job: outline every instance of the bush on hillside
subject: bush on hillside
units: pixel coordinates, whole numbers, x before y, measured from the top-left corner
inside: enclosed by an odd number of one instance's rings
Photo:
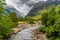
[[[18,21],[17,16],[15,13],[16,12],[12,12],[11,11],[10,16],[13,22],[17,22]]]
[[[30,24],[34,24],[34,19],[27,17],[29,18],[26,17],[24,18],[20,18],[20,21],[25,21],[29,23]]]
[[[12,33],[12,28],[14,27],[14,23],[12,21],[8,16],[4,14],[5,8],[4,10],[5,2],[4,1],[6,0],[0,0],[0,5],[1,3],[0,8],[0,38],[6,37],[6,36],[10,35],[11,31]]]
[[[42,10],[40,13],[41,13],[41,15],[42,19],[41,17],[42,25],[45,25],[43,27],[39,28],[39,30],[45,32],[46,33],[48,38],[50,39],[48,40],[59,40],[60,38],[60,6],[55,6],[57,7],[53,6],[54,7],[51,7],[47,9]]]
[[[0,38],[2,38],[10,35],[12,31],[13,26],[14,28],[14,23],[12,21],[7,15],[3,14],[2,15],[0,21]]]

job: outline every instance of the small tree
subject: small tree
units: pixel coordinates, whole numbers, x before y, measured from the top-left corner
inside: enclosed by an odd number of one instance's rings
[[[6,0],[1,1],[3,0],[0,0],[0,21],[1,19],[2,13],[3,13],[5,9],[4,8],[5,4],[4,1]]]
[[[10,16],[13,21],[13,22],[17,22],[18,21],[17,18],[17,14],[16,16],[15,12],[11,12],[10,15]]]
[[[43,12],[39,11],[41,12],[41,16],[42,18],[41,19],[43,24],[42,25],[44,26],[40,27],[39,31],[40,30],[46,33],[48,38],[50,39],[48,40],[60,40],[60,6],[55,6],[57,7],[53,6],[54,7],[51,7],[45,10],[47,11],[45,13],[43,9]]]
[[[14,25],[14,24],[9,16],[8,16],[4,14],[5,8],[4,10],[5,2],[4,1],[6,0],[0,0],[0,38],[6,37],[6,36],[10,35],[11,31],[12,33],[12,29]]]

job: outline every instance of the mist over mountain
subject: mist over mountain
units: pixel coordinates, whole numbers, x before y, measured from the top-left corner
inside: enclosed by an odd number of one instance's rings
[[[23,17],[24,17],[29,13],[36,3],[38,3],[43,0],[6,0],[6,10],[10,9],[9,10],[9,11],[13,11],[18,15],[16,16]],[[46,1],[48,0],[44,0],[42,1]],[[14,11],[14,9],[15,9],[15,10]]]
[[[10,0],[6,0],[7,5],[6,5],[5,9],[6,7],[6,12],[9,12],[7,13],[11,12],[15,12],[17,15],[17,16],[21,17],[25,17],[27,14],[27,16],[31,16],[35,15],[34,12],[35,12],[43,8],[43,7],[47,7],[51,5],[55,5],[60,4],[60,0],[42,0],[44,1],[40,0],[15,0],[17,1],[13,0],[14,1]],[[8,2],[9,1],[11,2]]]

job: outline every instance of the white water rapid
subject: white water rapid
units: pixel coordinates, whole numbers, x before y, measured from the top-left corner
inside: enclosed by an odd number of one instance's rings
[[[19,17],[22,16],[20,17],[25,17],[34,6],[35,4],[41,1],[48,1],[46,0],[6,0],[6,7],[10,8],[8,9],[13,9],[14,8],[16,13]]]

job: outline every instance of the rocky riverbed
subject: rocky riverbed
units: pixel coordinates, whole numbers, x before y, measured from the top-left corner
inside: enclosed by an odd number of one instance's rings
[[[25,23],[25,24],[18,25],[17,29],[14,30],[15,31],[15,33],[13,32],[15,34],[11,35],[11,37],[8,40],[47,40],[45,34],[43,34],[37,30],[41,26],[41,23],[36,23],[37,24],[30,25]],[[17,32],[16,30],[18,30]],[[22,26],[22,25],[24,25]],[[21,28],[21,30],[20,29]],[[28,25],[29,25],[29,26]],[[21,26],[21,27],[20,26]],[[20,31],[19,31],[20,30]]]
[[[24,29],[16,34],[11,35],[11,38],[7,39],[10,40],[33,40],[34,34],[33,30],[35,30],[39,28],[39,26],[42,26],[38,23],[35,24],[30,27],[28,27]]]
[[[33,27],[27,28],[25,29],[20,32],[17,33],[19,34],[14,35],[13,34],[9,40],[33,40],[33,36],[34,36],[33,30],[37,29],[39,27],[35,26],[37,27]]]

